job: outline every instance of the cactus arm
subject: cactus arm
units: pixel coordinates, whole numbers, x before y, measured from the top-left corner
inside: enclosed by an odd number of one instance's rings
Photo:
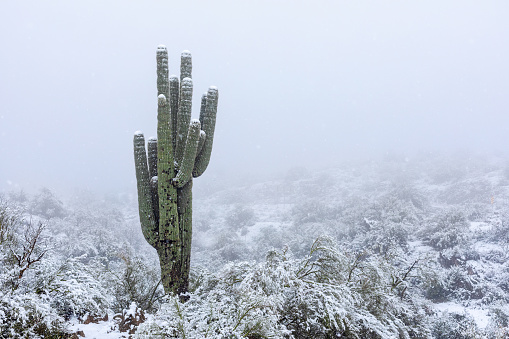
[[[193,83],[191,78],[184,78],[181,82],[180,103],[179,101],[178,121],[177,144],[175,155],[176,162],[180,165],[182,160],[186,144],[186,140],[188,132],[191,116],[192,101]]]
[[[134,134],[134,156],[136,173],[138,196],[139,214],[142,232],[147,242],[155,248],[157,243],[157,235],[155,217],[153,211],[152,199],[150,185],[150,180],[147,162],[147,158],[145,148],[145,140],[143,135],[140,131]]]
[[[185,78],[192,78],[192,59],[191,54],[188,50],[184,50],[181,54],[181,58],[180,77],[181,81]]]
[[[206,134],[202,129],[200,132],[198,144],[196,155],[198,155],[201,151],[205,142],[206,138]]]
[[[193,177],[198,177],[203,174],[209,164],[212,148],[215,126],[217,109],[218,95],[218,91],[216,87],[213,86],[209,88],[206,99],[206,105],[204,114],[200,116],[203,130],[206,134],[206,138],[203,146],[201,150],[196,159],[195,165],[193,171]]]
[[[157,85],[158,95],[162,94],[168,98],[169,96],[168,70],[168,59],[167,48],[163,45],[158,45],[156,54],[157,66]]]
[[[206,106],[207,93],[204,93],[201,98],[200,117],[199,115],[200,124],[204,125],[203,124],[204,116],[205,116]],[[205,131],[201,130],[200,132],[200,136],[199,143],[197,150],[197,155],[199,155],[203,147],[206,138],[206,134]]]
[[[149,138],[147,144],[148,152],[148,156],[149,176],[151,178],[157,175],[157,139],[153,137]]]
[[[182,188],[189,180],[192,176],[192,172],[200,139],[200,128],[201,126],[199,120],[193,119],[189,125],[184,154],[181,162],[179,170],[175,178],[174,177],[174,182],[177,188]]]
[[[175,75],[171,75],[169,79],[170,83],[170,105],[171,113],[172,133],[172,137],[173,149],[176,150],[176,141],[178,121],[179,94],[180,89],[180,85],[179,78]]]
[[[203,120],[205,115],[206,109],[206,107],[207,93],[203,93],[205,94],[202,94],[201,101],[200,112],[199,119],[201,124],[203,125]]]
[[[159,228],[159,204],[158,183],[158,178],[157,176],[153,176],[150,181],[150,188],[151,192],[152,204],[153,211],[155,222],[155,228],[158,232]]]

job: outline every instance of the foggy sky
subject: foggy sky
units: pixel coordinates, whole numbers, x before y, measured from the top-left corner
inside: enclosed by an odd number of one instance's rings
[[[208,170],[199,180],[207,180],[216,173],[252,173],[284,170],[297,165],[312,168],[355,157],[368,157],[386,153],[464,149],[507,154],[509,129],[509,67],[508,1],[357,1],[90,1],[2,1],[0,10],[0,190],[46,186],[60,190],[76,187],[117,192],[135,189],[132,137],[135,130],[142,130],[146,137],[155,135],[157,107],[155,50],[158,44],[168,46],[171,73],[178,74],[181,50],[189,49],[193,56],[194,103],[193,118],[198,116],[200,95],[211,85],[219,87],[219,105],[212,158]]]

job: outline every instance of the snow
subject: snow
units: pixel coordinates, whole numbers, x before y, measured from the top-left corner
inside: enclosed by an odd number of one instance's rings
[[[413,241],[409,241],[408,243],[408,247],[414,250],[416,253],[421,254],[426,254],[431,252],[432,251],[432,247],[422,244],[424,243],[420,240],[417,240]]]
[[[109,321],[102,321],[98,323],[80,324],[77,319],[74,318],[71,322],[70,329],[74,333],[81,330],[85,334],[85,338],[98,339],[111,339],[126,338],[128,337],[127,333],[121,333],[117,330],[111,330],[114,326],[113,318],[114,314],[109,314],[108,317]]]
[[[482,232],[491,230],[492,227],[488,224],[484,222],[470,222],[470,230],[474,232]]]
[[[436,309],[442,312],[456,313],[461,314],[465,313],[471,316],[474,320],[479,328],[483,329],[487,326],[489,321],[488,310],[484,309],[466,307],[460,304],[453,302],[445,302],[443,303],[439,303],[434,305]]]
[[[158,98],[158,102],[159,106],[161,106],[165,104],[166,102],[166,98],[164,94],[159,94]]]
[[[135,302],[132,302],[130,305],[130,307],[128,311],[127,311],[125,316],[128,317],[130,314],[132,317],[136,317],[136,312],[137,306]]]
[[[143,132],[138,130],[139,131],[135,131],[134,135],[137,136],[143,136]]]

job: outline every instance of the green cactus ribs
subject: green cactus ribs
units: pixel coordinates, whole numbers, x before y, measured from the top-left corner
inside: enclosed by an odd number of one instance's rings
[[[181,57],[180,78],[173,75],[169,77],[167,48],[161,44],[156,51],[157,69],[157,99],[158,105],[157,122],[157,138],[149,138],[146,147],[143,133],[136,132],[134,138],[134,156],[137,182],[139,213],[142,232],[147,242],[156,249],[160,262],[162,280],[165,293],[182,294],[188,291],[192,233],[192,180],[203,174],[209,164],[212,148],[216,119],[218,96],[218,89],[212,85],[202,97],[199,119],[191,119],[193,86],[192,75],[192,57],[189,51],[182,52]]]

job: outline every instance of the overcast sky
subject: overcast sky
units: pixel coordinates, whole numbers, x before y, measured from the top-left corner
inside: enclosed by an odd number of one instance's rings
[[[509,129],[509,1],[219,1],[1,1],[0,11],[0,189],[49,187],[58,190],[75,187],[117,192],[135,189],[132,137],[135,130],[142,130],[147,136],[156,135],[156,73],[155,52],[158,44],[168,46],[171,73],[178,73],[181,50],[189,49],[193,56],[194,103],[193,116],[198,117],[199,97],[211,84],[219,87],[219,106],[213,152],[209,169],[199,180],[207,180],[207,173],[244,173],[281,171],[298,165],[308,167],[323,166],[354,157],[369,157],[387,153],[465,149],[507,154]]]

